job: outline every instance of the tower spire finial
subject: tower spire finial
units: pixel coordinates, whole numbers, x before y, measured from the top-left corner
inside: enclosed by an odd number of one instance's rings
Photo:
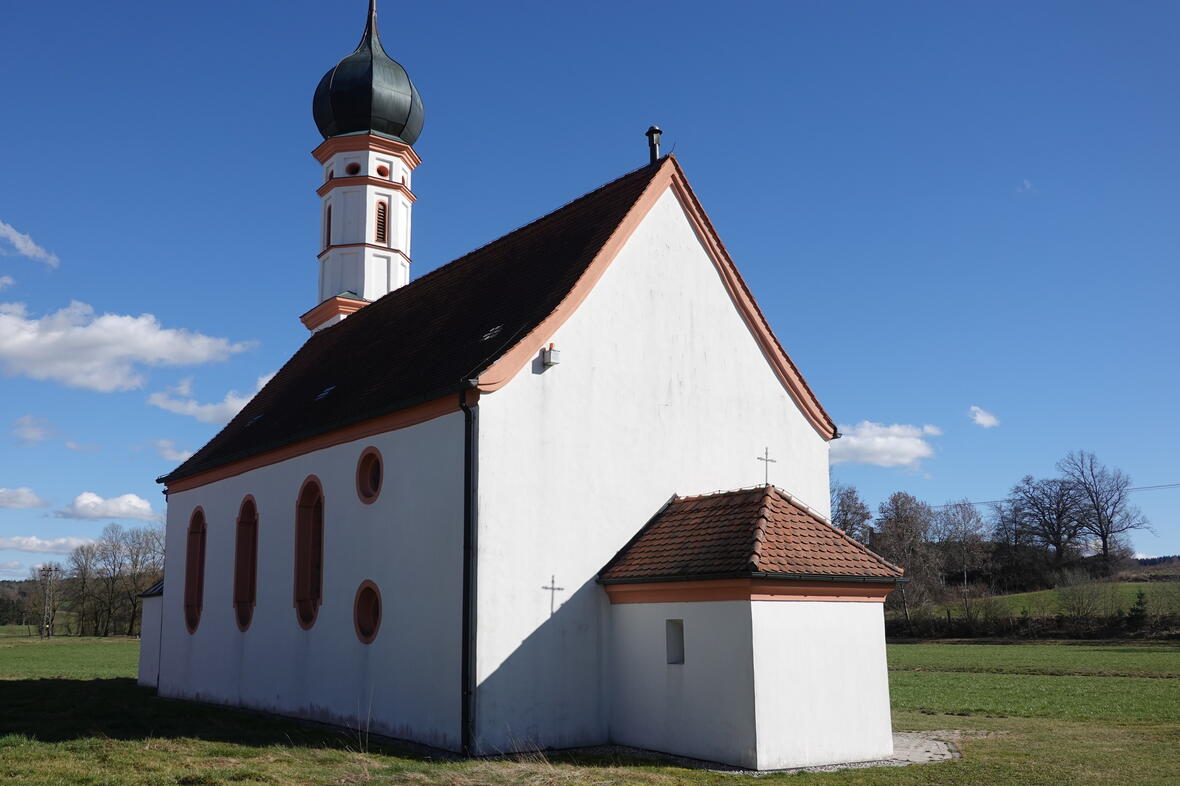
[[[369,0],[369,7],[366,24],[358,49],[363,47],[368,43],[372,41],[377,41],[379,46],[379,37],[377,25],[377,5],[376,0]]]

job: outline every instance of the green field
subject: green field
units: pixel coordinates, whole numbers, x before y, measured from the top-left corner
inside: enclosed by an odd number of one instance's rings
[[[1117,581],[1113,582],[1100,582],[1086,586],[1091,588],[1096,597],[1096,614],[1105,615],[1125,613],[1133,606],[1140,591],[1144,592],[1149,613],[1180,613],[1180,582],[1162,581],[1151,582],[1141,581]],[[997,596],[988,599],[1005,605],[1010,616],[1050,617],[1068,612],[1062,607],[1060,589],[1048,589],[1039,591]],[[964,613],[959,601],[950,601],[939,607],[939,613],[944,614],[948,609],[953,617],[960,617]]]
[[[381,746],[354,732],[336,732],[242,712],[158,699],[134,684],[137,644],[134,640],[59,639],[0,640],[0,780],[34,784],[404,783],[435,784],[753,784],[748,776],[652,765],[649,761],[551,755],[494,761],[447,761],[394,746]],[[756,783],[823,784],[1132,784],[1175,783],[1180,772],[1180,644],[1045,643],[996,645],[930,643],[889,646],[895,730],[939,730],[935,735],[957,740],[963,759],[901,768],[873,768],[818,774],[780,774],[758,778]]]

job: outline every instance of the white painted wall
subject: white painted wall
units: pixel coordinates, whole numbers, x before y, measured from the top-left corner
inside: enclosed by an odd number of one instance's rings
[[[751,604],[747,601],[619,604],[611,607],[609,661],[612,676],[611,691],[610,739],[616,743],[752,768],[757,766],[754,694],[754,659],[751,650]],[[684,664],[667,664],[665,631],[668,618],[684,620]]]
[[[140,648],[138,674],[138,685],[156,688],[159,673],[161,619],[163,600],[161,596],[142,598]]]
[[[757,722],[758,769],[773,769],[879,759],[892,755],[892,737],[882,604],[861,602],[792,602],[758,601],[751,603]]]
[[[502,389],[481,398],[479,436],[479,537],[478,736],[485,751],[534,745],[562,747],[603,742],[608,735],[610,712],[604,659],[608,603],[594,576],[674,492],[684,495],[761,484],[764,464],[754,459],[768,446],[774,459],[769,479],[823,514],[828,510],[827,444],[796,408],[738,313],[672,191],[657,202],[576,313],[550,338],[562,352],[560,366],[526,369]],[[561,587],[552,616],[546,586],[553,575]]]
[[[166,583],[159,695],[249,707],[350,726],[367,725],[374,732],[453,749],[459,746],[462,543],[463,415],[456,413],[401,430],[318,451],[171,496],[168,503]],[[296,497],[305,478],[314,472],[321,480],[325,494],[324,601],[313,629],[304,632],[297,623],[292,601]],[[246,494],[254,494],[259,513],[258,601],[250,629],[244,633],[237,629],[232,604],[234,529],[240,502]],[[189,516],[197,504],[205,509],[208,531],[203,615],[195,635],[187,633],[183,617],[185,542]],[[353,606],[356,589],[365,578],[378,583],[383,601],[383,620],[375,642],[361,644],[354,631]],[[372,444],[383,453],[385,474],[381,495],[373,505],[362,505],[355,490],[355,467],[362,450]]]

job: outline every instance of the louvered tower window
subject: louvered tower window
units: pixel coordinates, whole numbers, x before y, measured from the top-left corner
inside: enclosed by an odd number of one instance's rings
[[[378,201],[376,208],[376,242],[384,244],[388,242],[388,204],[384,201]]]
[[[325,215],[324,234],[324,246],[327,247],[332,244],[332,208],[330,204],[326,209]]]

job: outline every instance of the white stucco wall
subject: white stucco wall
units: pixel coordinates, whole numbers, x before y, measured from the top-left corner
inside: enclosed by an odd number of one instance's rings
[[[857,602],[792,602],[758,601],[751,603],[757,722],[758,769],[771,769],[879,759],[892,755],[892,737],[882,603]]]
[[[684,495],[756,485],[763,481],[763,464],[755,459],[768,446],[773,459],[769,479],[824,514],[828,508],[827,444],[798,411],[739,314],[674,195],[669,190],[652,209],[581,306],[551,339],[561,351],[561,364],[540,372],[538,365],[523,370],[501,390],[481,397],[479,436],[479,603],[477,736],[484,751],[536,745],[562,747],[603,742],[608,737],[610,712],[605,668],[607,601],[595,578],[597,572],[674,492]],[[546,586],[553,575],[560,586],[553,615]]]
[[[731,601],[727,602],[617,604],[611,607],[609,663],[612,672],[610,729],[612,742],[751,768],[757,765],[750,602]],[[667,664],[666,622],[669,618],[684,620],[684,664]]]
[[[456,412],[412,427],[318,451],[171,496],[168,503],[166,586],[159,695],[235,705],[332,722],[448,748],[459,746],[462,543],[463,415]],[[305,632],[297,623],[292,599],[296,499],[304,479],[312,473],[321,479],[325,497],[323,603],[313,628]],[[244,495],[253,494],[259,511],[257,602],[251,626],[244,634],[236,625],[232,600],[235,522]],[[203,613],[196,633],[188,634],[183,619],[185,546],[188,519],[196,505],[204,506],[208,531]],[[356,638],[353,617],[354,595],[364,578],[378,584],[384,606],[377,640],[367,646]],[[368,444],[383,452],[385,475],[380,496],[371,506],[360,503],[355,486],[356,461]]]
[[[161,596],[142,598],[140,648],[138,670],[138,684],[142,686],[156,687],[159,673],[161,619],[163,600]]]

